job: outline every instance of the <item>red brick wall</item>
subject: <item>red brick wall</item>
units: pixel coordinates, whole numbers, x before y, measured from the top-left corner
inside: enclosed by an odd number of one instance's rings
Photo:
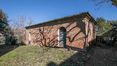
[[[26,31],[27,35],[26,33],[27,42],[31,41],[30,42],[30,44],[34,45],[38,45],[42,46],[40,45],[51,46],[57,46],[58,44],[58,29],[61,27],[65,27],[67,31],[67,36],[66,40],[67,38],[66,42],[67,46],[69,46],[79,48],[83,48],[85,44],[86,44],[91,41],[95,38],[95,33],[94,26],[93,22],[89,21],[91,19],[84,17],[86,18],[74,18],[64,19],[48,23],[47,23],[43,25],[38,26],[38,27],[27,29]]]

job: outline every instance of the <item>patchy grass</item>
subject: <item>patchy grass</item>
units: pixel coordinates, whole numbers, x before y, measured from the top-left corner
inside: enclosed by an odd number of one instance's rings
[[[88,53],[90,54],[90,58],[85,64],[85,65],[90,66],[117,66],[117,47],[103,46],[104,47],[94,46],[96,47],[92,47]]]
[[[5,54],[0,57],[0,66],[47,66],[48,63],[53,62],[57,64],[59,64],[65,60],[66,59],[70,57],[74,54],[76,53],[73,51],[68,51],[64,49],[56,48],[39,47],[35,46],[19,46],[19,47]]]
[[[0,66],[117,66],[117,48],[115,47],[105,47],[107,46],[103,47],[95,46],[91,48],[88,52],[84,51],[80,51],[76,52],[72,51],[73,50],[67,51],[66,49],[58,48],[51,48],[45,47],[29,46],[20,46],[16,47],[12,46],[7,46],[9,47],[5,47],[5,49],[8,48],[13,49],[6,53],[3,53],[0,58]],[[0,54],[3,47],[4,50],[3,45],[1,49],[0,47]]]

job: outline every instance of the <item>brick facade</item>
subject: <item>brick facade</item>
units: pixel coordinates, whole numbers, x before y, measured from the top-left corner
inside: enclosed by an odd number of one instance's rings
[[[88,43],[95,39],[95,29],[94,22],[93,18],[88,14],[90,13],[83,13],[81,14],[72,16],[59,19],[55,20],[54,20],[47,22],[39,24],[26,27],[27,31],[26,29],[26,38],[27,44],[36,45],[43,46],[41,45],[48,46],[59,46],[59,41],[58,43],[59,37],[59,31],[61,27],[64,27],[66,30],[66,45],[72,47],[80,48],[84,48],[86,46],[90,44]]]

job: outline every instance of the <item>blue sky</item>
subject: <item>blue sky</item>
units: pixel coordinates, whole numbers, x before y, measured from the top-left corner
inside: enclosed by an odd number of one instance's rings
[[[0,9],[2,9],[8,16],[10,21],[16,20],[19,16],[23,16],[31,18],[34,22],[32,23],[35,24],[41,22],[42,22],[54,19],[59,18],[66,16],[73,15],[73,14],[77,14],[79,13],[88,11],[94,18],[101,17],[102,17],[109,20],[117,20],[117,8],[111,5],[110,3],[102,5],[101,7],[95,5],[95,1],[94,3],[93,0],[0,0]]]

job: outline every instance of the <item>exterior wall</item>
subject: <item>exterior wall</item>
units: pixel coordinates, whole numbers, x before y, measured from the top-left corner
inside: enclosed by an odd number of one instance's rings
[[[95,35],[94,24],[90,21],[89,20],[86,16],[85,18],[74,18],[64,19],[53,22],[48,23],[43,25],[38,26],[38,27],[27,29],[26,34],[27,32],[26,37],[28,44],[35,45],[43,46],[41,45],[50,46],[57,46],[58,44],[58,31],[60,27],[65,27],[67,31],[67,35],[66,42],[67,46],[72,47],[80,48],[84,48],[85,45],[89,45],[87,44],[92,41],[95,37]]]

